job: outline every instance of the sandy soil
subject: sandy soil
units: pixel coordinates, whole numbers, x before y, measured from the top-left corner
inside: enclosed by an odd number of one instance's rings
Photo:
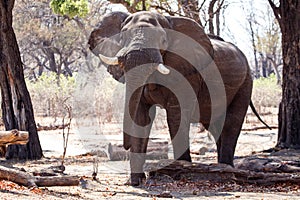
[[[66,159],[65,163],[66,169],[65,173],[71,175],[77,175],[85,177],[79,186],[65,187],[53,187],[30,189],[5,181],[0,182],[0,198],[5,199],[120,199],[167,199],[171,198],[176,199],[298,199],[300,194],[300,187],[290,184],[281,184],[269,186],[246,185],[242,185],[235,183],[222,184],[205,181],[201,182],[192,182],[184,180],[177,181],[165,179],[161,182],[151,183],[146,182],[144,186],[140,187],[133,187],[123,184],[129,179],[129,165],[128,161],[110,161],[105,157],[97,157],[94,152],[106,152],[108,143],[115,144],[122,144],[121,128],[121,124],[101,124],[97,126],[82,126],[78,127],[78,122],[75,122],[70,133]],[[63,150],[63,143],[62,130],[56,130],[54,131],[40,131],[39,135],[45,158],[37,161],[18,162],[1,160],[2,164],[24,169],[30,172],[39,171],[46,168],[60,164],[60,160]],[[255,154],[257,152],[274,147],[277,137],[277,129],[270,130],[261,129],[254,131],[243,131],[239,139],[236,150],[236,162],[243,156]],[[215,145],[206,132],[199,134],[199,127],[195,125],[191,125],[191,151],[196,152],[202,149],[202,155],[193,154],[193,158],[196,162],[215,163],[216,159]],[[154,138],[168,141],[167,128],[163,123],[156,123],[154,128],[155,130],[150,134]],[[93,172],[94,162],[96,158],[98,161],[98,170],[97,181],[92,181],[91,176]],[[244,128],[255,126],[248,123],[244,125]],[[169,157],[172,158],[172,150],[170,145]]]

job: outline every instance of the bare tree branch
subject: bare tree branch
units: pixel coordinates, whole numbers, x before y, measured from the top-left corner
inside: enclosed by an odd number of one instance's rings
[[[199,6],[198,10],[200,13],[200,11],[203,7],[206,1],[207,0],[203,0],[202,4]]]
[[[172,11],[171,9],[163,7],[164,6],[158,5],[152,5],[149,7],[156,9],[158,9],[164,11],[170,15],[172,16],[176,15],[181,16],[185,16],[180,13],[181,12],[176,11]]]
[[[279,25],[282,26],[281,13],[282,15],[280,8],[281,7],[277,7],[272,0],[268,0],[269,3],[278,22],[279,22]]]

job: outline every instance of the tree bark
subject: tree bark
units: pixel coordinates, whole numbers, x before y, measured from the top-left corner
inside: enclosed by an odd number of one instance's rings
[[[277,147],[280,148],[300,148],[300,76],[300,2],[297,0],[285,1],[287,0],[280,0],[280,4],[278,8],[271,0],[268,0],[274,12],[276,18],[279,22],[282,34],[282,44],[283,66],[282,91],[282,100],[279,107],[279,125]]]
[[[39,140],[36,127],[30,95],[27,89],[24,77],[22,63],[16,37],[12,25],[13,18],[12,14],[12,10],[14,6],[14,0],[0,0],[0,81],[2,101],[2,115],[6,130],[16,129],[30,132],[29,133],[29,141],[26,146],[24,145],[11,145],[8,147],[6,156],[7,158],[32,159],[38,159],[42,157],[42,151]]]

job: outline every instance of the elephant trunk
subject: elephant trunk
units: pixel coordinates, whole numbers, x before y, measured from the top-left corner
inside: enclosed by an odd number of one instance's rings
[[[149,139],[150,131],[155,114],[155,109],[152,109],[149,105],[144,102],[143,97],[143,91],[144,87],[139,85],[137,80],[129,81],[127,76],[126,84],[125,111],[124,116],[123,123],[124,138],[123,145],[126,150],[130,149],[130,154],[131,185],[139,185],[145,177],[143,170],[143,166],[145,162],[146,158],[146,152]]]
[[[135,49],[135,50],[122,54],[118,54],[118,65],[121,66],[124,71],[126,88],[124,112],[123,127],[123,145],[126,150],[130,149],[130,158],[131,180],[131,185],[139,185],[140,181],[145,177],[143,170],[143,166],[145,162],[146,154],[150,131],[155,114],[155,109],[151,109],[151,105],[147,104],[143,96],[144,85],[146,84],[149,77],[157,70],[163,74],[169,74],[169,69],[162,64],[162,58],[159,50],[151,49]],[[116,61],[112,59],[110,64]]]
[[[148,137],[144,135],[143,136],[141,131],[142,127],[145,123],[142,123],[143,119],[141,119],[142,112],[141,107],[140,101],[141,101],[143,91],[143,87],[138,87],[138,81],[126,81],[126,90],[124,114],[123,125],[123,145],[126,150],[130,149],[133,146],[139,145],[135,142],[133,142],[134,138],[143,138]]]
[[[130,158],[131,180],[131,185],[139,185],[140,181],[144,178],[143,166],[145,162],[147,145],[148,145],[149,136],[152,124],[155,114],[155,109],[151,109],[151,105],[147,104],[143,96],[144,85],[146,84],[149,77],[155,70],[161,70],[163,74],[169,73],[169,70],[162,65],[162,59],[159,51],[151,49],[153,50],[137,50],[130,52],[123,57],[124,59],[122,64],[125,74],[126,89],[123,125],[124,136],[123,137],[123,145],[126,150],[130,149]]]

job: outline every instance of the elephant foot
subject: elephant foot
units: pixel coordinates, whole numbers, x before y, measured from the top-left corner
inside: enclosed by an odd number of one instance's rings
[[[221,159],[217,162],[221,164],[226,164],[232,166],[234,169],[234,165],[233,160],[223,160]]]
[[[130,178],[130,183],[128,183],[132,186],[137,186],[141,185],[146,178],[145,173],[131,173]]]
[[[179,160],[184,160],[189,162],[193,162],[192,161],[190,154],[190,150],[189,149],[178,158],[176,159]]]

